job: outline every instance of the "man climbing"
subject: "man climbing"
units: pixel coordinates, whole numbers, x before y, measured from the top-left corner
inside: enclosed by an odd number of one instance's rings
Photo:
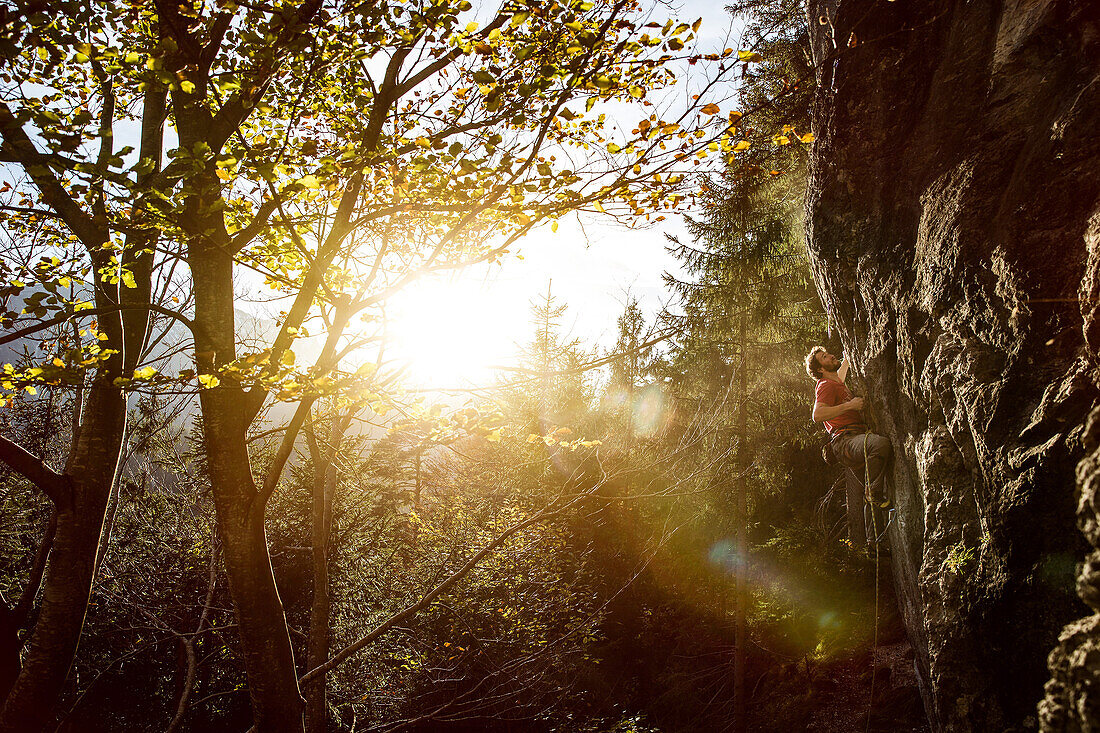
[[[892,453],[891,443],[885,437],[868,431],[862,416],[863,398],[852,396],[845,383],[849,366],[822,347],[816,345],[806,357],[806,369],[811,378],[817,380],[815,400],[811,417],[814,421],[823,423],[829,435],[833,453],[846,465],[854,469],[863,469],[866,459],[866,469],[858,472],[861,483],[870,478],[865,487],[865,497],[875,508],[885,508],[891,505],[885,491],[885,470]]]

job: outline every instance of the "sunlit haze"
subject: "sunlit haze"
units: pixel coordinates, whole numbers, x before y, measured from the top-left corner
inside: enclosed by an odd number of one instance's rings
[[[422,279],[393,300],[386,358],[408,368],[408,382],[414,386],[436,388],[484,386],[492,382],[494,365],[514,365],[519,347],[531,340],[533,332],[530,310],[532,300],[545,298],[548,286],[558,305],[569,306],[560,324],[563,337],[578,337],[586,348],[611,348],[614,325],[629,296],[637,298],[649,317],[658,311],[667,297],[661,282],[661,272],[676,269],[678,263],[665,250],[665,232],[680,231],[680,221],[668,221],[650,229],[634,230],[588,222],[583,227],[574,219],[566,219],[555,234],[545,227],[526,237],[515,252],[496,265],[476,267],[447,278]]]
[[[494,276],[483,271],[480,279],[472,272],[449,278],[424,279],[394,299],[388,336],[387,357],[408,368],[409,381],[417,386],[438,387],[456,387],[487,384],[492,376],[490,365],[511,362],[515,351],[514,342],[522,331],[524,314],[501,308],[498,296],[494,291]]]
[[[549,286],[558,303],[569,306],[561,324],[564,335],[579,338],[585,347],[608,349],[613,345],[615,321],[629,297],[635,298],[650,319],[668,300],[661,273],[678,270],[679,262],[665,251],[666,233],[683,235],[683,223],[677,215],[646,229],[630,230],[590,216],[580,223],[575,216],[563,219],[556,233],[546,225],[531,232],[498,264],[459,272],[452,277],[421,280],[393,301],[389,315],[393,324],[386,356],[408,367],[408,381],[412,386],[435,388],[485,386],[493,381],[493,365],[515,365],[518,347],[531,340],[530,305],[532,300],[544,296]],[[722,48],[731,36],[730,17],[720,5],[691,0],[675,9],[682,17],[704,17],[699,47]]]

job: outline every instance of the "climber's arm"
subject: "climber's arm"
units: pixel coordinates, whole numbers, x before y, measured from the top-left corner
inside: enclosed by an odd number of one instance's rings
[[[839,368],[837,374],[839,379],[841,383],[845,383],[846,379],[849,369],[849,365],[847,360],[842,360]]]
[[[812,420],[816,422],[821,422],[835,418],[850,410],[861,410],[863,405],[863,399],[860,397],[855,397],[850,400],[835,406],[830,406],[820,402],[815,402],[812,414]]]

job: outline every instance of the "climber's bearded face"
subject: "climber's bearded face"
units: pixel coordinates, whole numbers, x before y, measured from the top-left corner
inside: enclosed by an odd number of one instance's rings
[[[824,370],[828,372],[836,372],[839,368],[841,363],[839,358],[830,353],[827,352],[819,355],[818,360],[819,363]]]

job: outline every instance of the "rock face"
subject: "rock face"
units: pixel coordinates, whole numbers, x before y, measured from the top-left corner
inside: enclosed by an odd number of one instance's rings
[[[1074,591],[1073,573],[1090,548],[1075,524],[1076,466],[1087,455],[1085,421],[1100,399],[1100,7],[1096,0],[810,0],[809,9],[818,82],[807,211],[808,242],[817,286],[870,401],[876,429],[892,438],[896,457],[893,473],[897,518],[891,529],[896,587],[911,642],[932,728],[946,731],[1034,729],[1049,673],[1045,662],[1065,625],[1089,612]],[[1045,726],[1059,730],[1098,729],[1100,695],[1100,616],[1067,626],[1062,645],[1051,656],[1052,679],[1042,715]],[[1100,544],[1100,455],[1082,463],[1081,525],[1093,546]],[[1082,572],[1081,597],[1100,608],[1100,552]]]

